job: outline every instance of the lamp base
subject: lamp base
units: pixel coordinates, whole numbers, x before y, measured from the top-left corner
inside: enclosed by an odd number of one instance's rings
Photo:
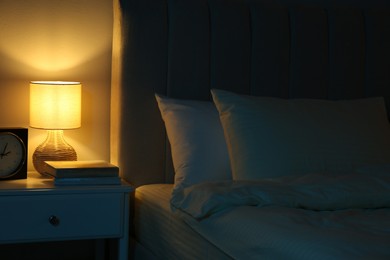
[[[44,161],[77,161],[77,156],[76,152],[65,140],[63,134],[63,130],[48,130],[47,138],[42,144],[37,147],[33,154],[32,158],[34,167],[36,171],[43,175],[46,175],[47,169],[47,165]]]

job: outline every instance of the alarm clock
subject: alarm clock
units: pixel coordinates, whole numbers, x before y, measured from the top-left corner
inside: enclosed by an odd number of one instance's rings
[[[28,136],[28,128],[0,128],[0,181],[4,180],[19,179],[27,179],[27,158]]]

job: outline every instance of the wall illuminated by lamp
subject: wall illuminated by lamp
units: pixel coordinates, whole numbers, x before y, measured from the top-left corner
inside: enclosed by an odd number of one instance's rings
[[[99,159],[110,160],[110,112],[112,33],[112,1],[104,0],[40,0],[28,1],[0,0],[0,91],[2,99],[0,103],[0,111],[8,111],[0,114],[0,126],[29,126],[29,83],[31,79],[39,79],[46,80],[59,79],[69,81],[76,79],[83,83],[82,109],[82,127],[74,130],[65,131],[66,139],[77,150],[78,160]],[[31,158],[35,148],[40,144],[45,137],[45,131],[35,128],[29,128],[29,161],[28,166],[30,171],[34,170]]]
[[[69,1],[47,0],[25,1],[3,0],[0,3],[1,10],[8,10],[5,12],[1,12],[1,20],[7,23],[0,23],[1,38],[0,36],[0,51],[7,55],[11,58],[25,64],[29,67],[44,71],[63,71],[84,63],[106,49],[111,47],[111,35],[103,32],[111,30],[112,23],[107,23],[107,19],[101,19],[102,12],[96,12],[100,4],[103,8],[104,1]]]

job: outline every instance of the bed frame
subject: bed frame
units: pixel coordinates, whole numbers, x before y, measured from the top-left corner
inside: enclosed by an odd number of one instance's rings
[[[174,175],[167,138],[154,96],[154,92],[176,98],[210,100],[210,88],[219,88],[247,94],[291,98],[346,99],[376,96],[384,96],[389,108],[390,101],[390,0],[285,0],[281,1],[249,0],[114,0],[115,18],[113,50],[112,99],[112,160],[120,166],[122,176],[136,186],[151,183],[171,183]]]

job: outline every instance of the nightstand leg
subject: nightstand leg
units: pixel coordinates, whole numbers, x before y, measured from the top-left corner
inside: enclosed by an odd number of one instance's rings
[[[95,260],[105,260],[106,250],[106,243],[105,239],[97,239],[95,242]]]
[[[125,207],[124,205],[123,220],[123,228],[124,232],[123,237],[118,240],[118,260],[128,260],[128,250],[130,246],[129,243],[129,220],[130,216],[129,211],[129,194],[125,194],[124,197],[124,201]]]

